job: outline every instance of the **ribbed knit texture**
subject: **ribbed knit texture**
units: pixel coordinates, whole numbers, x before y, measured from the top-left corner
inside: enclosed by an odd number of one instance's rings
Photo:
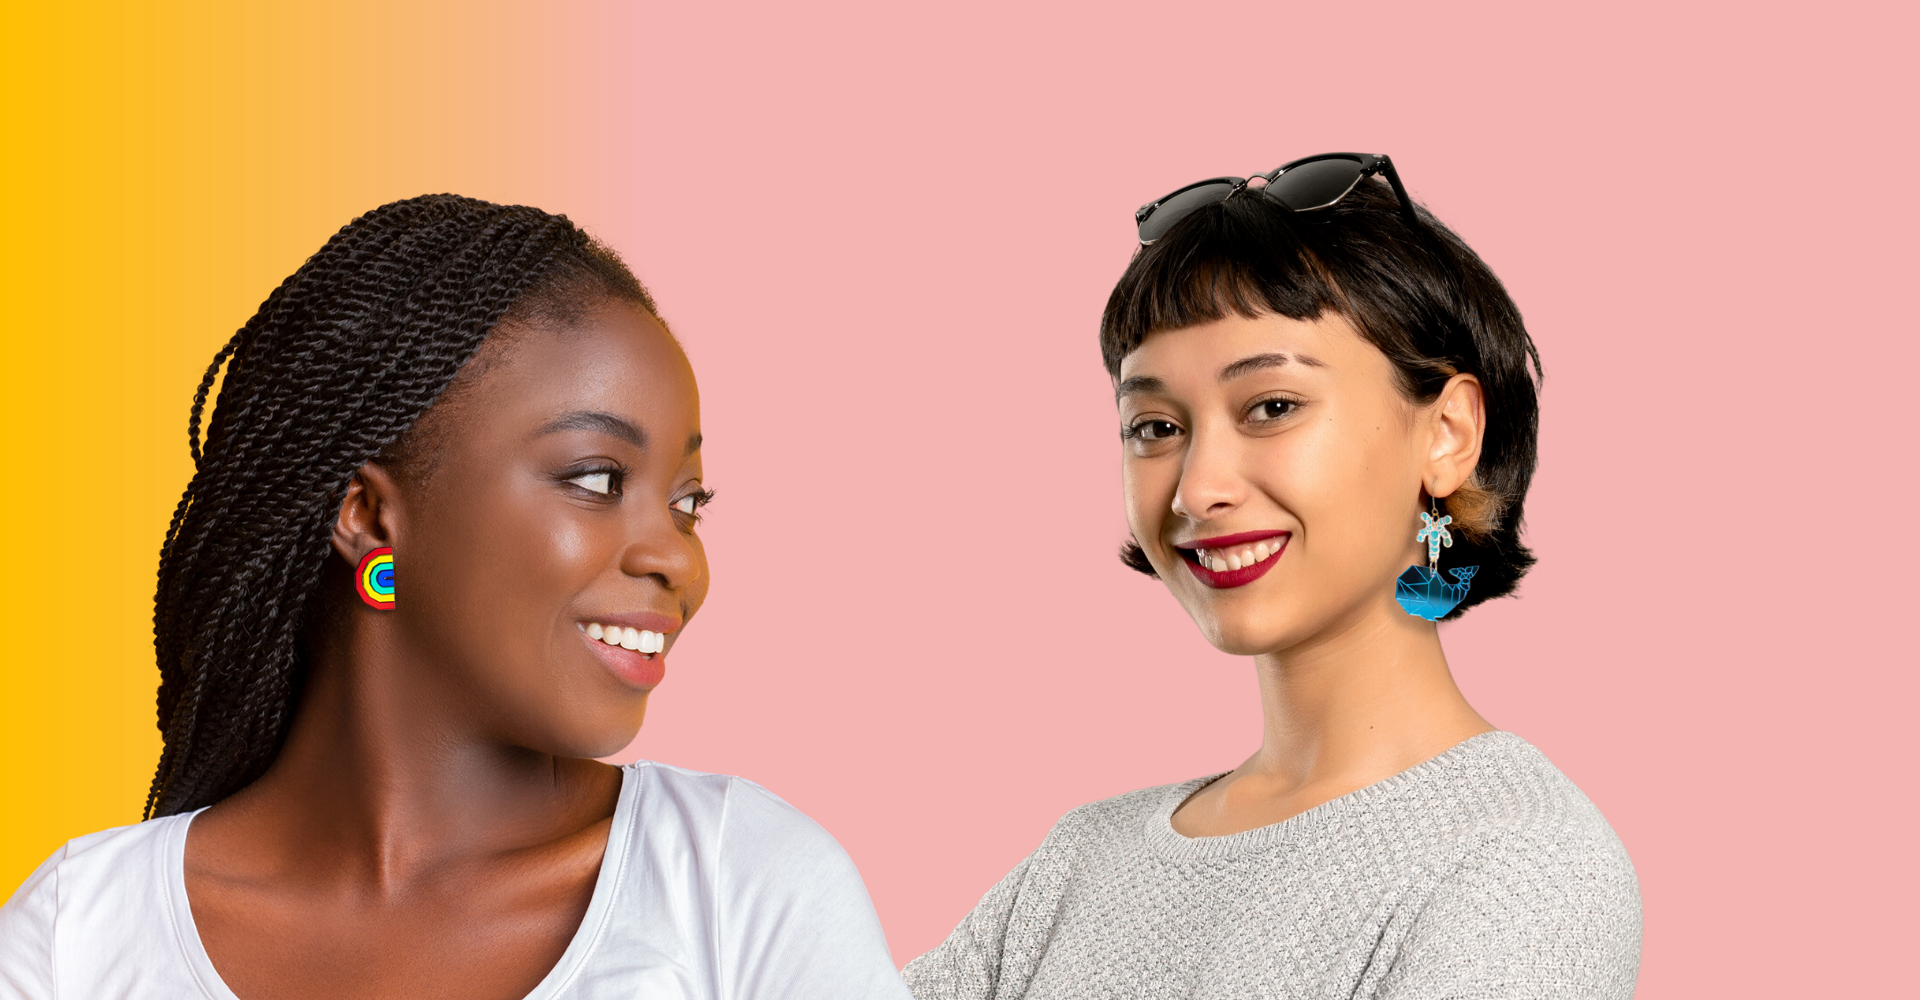
[[[1078,808],[1059,821],[1039,848],[993,888],[944,943],[909,963],[904,975],[918,1000],[1120,1000],[1124,998],[1501,998],[1626,998],[1632,996],[1640,954],[1641,908],[1635,872],[1621,843],[1592,803],[1537,750],[1516,735],[1497,731],[1473,738],[1402,773],[1271,826],[1222,837],[1187,838],[1169,824],[1176,807],[1212,778],[1138,791]]]

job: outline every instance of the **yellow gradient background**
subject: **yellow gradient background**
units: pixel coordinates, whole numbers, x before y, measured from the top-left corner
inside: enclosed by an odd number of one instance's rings
[[[166,523],[190,472],[184,427],[191,393],[211,355],[274,286],[350,217],[393,198],[446,189],[496,199],[562,201],[553,188],[528,190],[529,157],[499,150],[501,124],[539,115],[525,82],[481,69],[504,40],[537,47],[568,20],[550,10],[524,26],[488,4],[411,3],[401,12],[382,5],[332,4],[323,15],[279,5],[207,4],[180,11],[133,4],[14,6],[6,22],[4,284],[6,519],[12,528],[3,583],[7,648],[0,662],[0,737],[5,813],[0,829],[0,886],[8,893],[51,851],[71,836],[137,820],[159,747],[152,697],[151,574]]]

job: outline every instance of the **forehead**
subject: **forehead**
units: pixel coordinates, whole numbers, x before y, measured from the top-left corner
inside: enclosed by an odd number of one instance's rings
[[[1153,334],[1121,362],[1120,384],[1148,377],[1171,383],[1198,379],[1210,384],[1242,360],[1283,354],[1293,367],[1333,372],[1364,368],[1371,353],[1383,364],[1386,358],[1362,338],[1343,316],[1330,312],[1306,321],[1269,313],[1254,317],[1232,314],[1217,320]]]
[[[570,383],[582,386],[639,379],[686,383],[683,388],[692,388],[692,373],[681,347],[651,314],[637,304],[610,300],[595,307],[575,321],[562,325],[529,325],[506,330],[500,367],[509,370],[516,379],[528,384],[555,387]]]
[[[690,365],[676,341],[646,310],[635,304],[615,301],[602,304],[566,326],[529,325],[503,328],[487,341],[466,371],[456,394],[459,422],[475,430],[507,432],[520,425],[539,426],[557,414],[576,410],[612,413],[659,434],[678,434],[698,430],[698,391]]]

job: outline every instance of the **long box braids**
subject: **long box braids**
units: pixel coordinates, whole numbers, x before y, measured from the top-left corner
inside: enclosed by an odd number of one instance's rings
[[[317,584],[331,550],[331,528],[354,471],[401,440],[519,300],[588,291],[638,302],[657,315],[650,297],[613,254],[561,215],[449,195],[429,195],[387,204],[347,224],[276,290],[216,355],[194,395],[188,430],[195,471],[173,515],[160,554],[153,633],[161,677],[156,706],[164,745],[146,805],[148,817],[185,812],[224,798],[265,772],[285,738],[308,666],[307,631],[318,606]],[[209,393],[224,365],[226,372],[202,445],[199,431]]]

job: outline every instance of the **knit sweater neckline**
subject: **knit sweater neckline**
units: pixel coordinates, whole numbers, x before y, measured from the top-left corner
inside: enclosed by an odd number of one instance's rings
[[[1178,860],[1220,859],[1266,850],[1315,835],[1343,821],[1353,813],[1470,762],[1483,754],[1529,746],[1523,739],[1509,732],[1496,730],[1468,738],[1441,753],[1393,775],[1272,824],[1221,836],[1187,837],[1171,826],[1171,817],[1184,802],[1202,788],[1231,772],[1200,777],[1168,787],[1160,804],[1146,820],[1145,837],[1148,846],[1160,857]]]

